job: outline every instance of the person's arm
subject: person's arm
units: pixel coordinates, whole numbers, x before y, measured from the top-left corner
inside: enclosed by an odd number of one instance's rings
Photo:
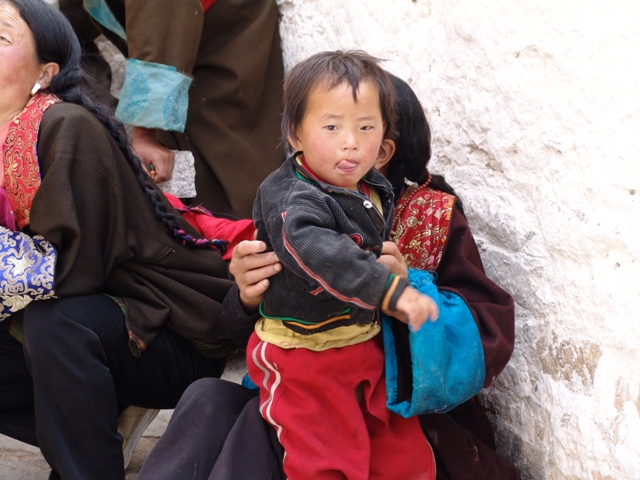
[[[485,361],[485,376],[484,387],[489,387],[508,362],[514,347],[514,305],[512,297],[486,276],[476,245],[466,220],[458,209],[454,206],[449,232],[441,261],[436,271],[438,287],[460,295],[468,305],[475,319],[483,348]]]
[[[53,106],[44,114],[39,132],[38,151],[42,182],[33,201],[31,212],[31,228],[34,233],[44,236],[58,250],[58,261],[56,267],[56,292],[65,295],[99,293],[113,266],[111,261],[122,253],[118,249],[125,243],[109,241],[114,238],[127,239],[126,217],[117,213],[126,211],[127,203],[114,155],[120,155],[107,132],[95,117],[80,107],[63,103]]]
[[[231,260],[234,249],[240,242],[253,239],[255,235],[255,228],[252,220],[248,219],[238,219],[234,220],[216,216],[200,206],[192,207],[187,207],[175,195],[165,192],[165,196],[169,202],[181,215],[186,220],[204,237],[210,239],[220,239],[229,242],[223,257],[224,260]]]
[[[148,171],[155,183],[160,183],[171,179],[175,162],[175,156],[174,152],[164,146],[157,141],[155,135],[155,130],[142,127],[134,127],[132,137],[132,145],[134,152]]]
[[[55,297],[55,287],[54,274],[57,257],[57,253],[54,247],[42,237],[36,236],[32,237],[23,232],[10,230],[0,225],[0,322],[21,309],[34,300],[43,300]]]
[[[157,183],[170,179],[173,168],[174,157],[172,152],[156,141],[154,129],[183,132],[186,124],[188,101],[188,92],[191,82],[191,75],[198,50],[203,24],[202,6],[200,0],[127,0],[125,4],[126,12],[126,38],[129,57],[125,73],[125,79],[116,113],[117,119],[134,127],[132,146],[144,165],[154,165],[156,175],[153,180]]]
[[[438,314],[438,310],[437,306],[431,298],[426,295],[420,295],[414,288],[409,288],[404,290],[398,300],[396,312],[384,312],[407,324],[415,331],[428,319],[432,321],[436,321]],[[408,271],[407,266],[396,244],[392,241],[388,241],[383,243],[382,253],[377,262],[387,265],[392,273],[408,278]]]
[[[228,337],[238,346],[245,346],[252,332],[259,315],[257,310],[263,295],[269,285],[268,278],[280,271],[282,266],[274,252],[265,252],[266,246],[262,241],[241,241],[233,251],[229,270],[236,282],[224,300],[221,319]]]
[[[381,255],[377,260],[380,263],[387,265],[391,272],[404,277],[408,277],[408,269],[405,261],[396,244],[392,241],[385,241],[383,244]]]
[[[326,205],[307,205],[303,208],[294,206],[287,209],[286,214],[272,215],[267,221],[267,228],[274,250],[283,264],[297,275],[317,284],[328,293],[339,299],[356,307],[371,310],[381,307],[393,311],[398,297],[407,285],[407,280],[403,277],[391,274],[388,266],[378,262],[374,254],[359,247],[351,237],[337,232],[332,213]],[[297,205],[295,200],[290,205]]]

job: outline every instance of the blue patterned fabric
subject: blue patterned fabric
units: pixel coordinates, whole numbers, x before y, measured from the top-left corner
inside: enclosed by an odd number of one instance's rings
[[[186,124],[188,101],[188,92],[192,79],[176,70],[175,67],[134,59],[130,59],[126,67],[124,83],[116,112],[116,117],[125,124],[148,128],[156,128],[166,131],[174,131],[183,132]]]
[[[112,31],[126,41],[126,34],[124,29],[115,17],[106,3],[105,0],[83,0],[84,7],[91,16],[99,23],[106,28]]]
[[[409,331],[409,339],[413,377],[411,399],[401,401],[398,397],[398,366],[394,334],[390,323],[397,321],[384,314],[382,320],[385,359],[387,406],[390,410],[404,417],[437,412],[446,412],[478,393],[483,386],[485,374],[485,366],[483,349],[476,323],[472,314],[465,302],[460,296],[448,291],[441,291],[435,286],[433,274],[424,271],[409,269],[409,283],[421,292],[433,298],[439,309],[439,319],[434,322],[428,321],[416,332]]]
[[[21,310],[29,303],[34,300],[43,300],[55,297],[54,288],[54,278],[57,253],[54,247],[41,236],[30,237],[22,232],[10,230],[0,226],[0,321]]]

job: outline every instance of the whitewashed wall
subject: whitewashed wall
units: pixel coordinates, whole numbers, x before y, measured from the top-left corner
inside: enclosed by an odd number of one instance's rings
[[[435,152],[432,169],[445,175],[462,197],[489,275],[514,295],[517,307],[517,341],[514,356],[504,373],[482,397],[492,413],[501,452],[519,466],[525,479],[640,479],[640,115],[640,2],[629,0],[536,0],[280,0],[281,30],[287,68],[319,50],[358,48],[387,59],[386,67],[409,82],[422,100],[433,130]]]

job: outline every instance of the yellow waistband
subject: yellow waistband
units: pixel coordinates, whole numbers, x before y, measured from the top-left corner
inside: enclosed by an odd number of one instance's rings
[[[259,338],[263,341],[285,349],[296,348],[304,348],[314,351],[322,351],[333,348],[338,348],[364,342],[376,336],[381,330],[379,323],[357,324],[339,327],[329,330],[308,335],[300,334],[286,327],[281,320],[260,318],[256,324],[255,330]]]

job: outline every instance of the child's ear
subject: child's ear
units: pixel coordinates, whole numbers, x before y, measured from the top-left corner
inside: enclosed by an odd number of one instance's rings
[[[295,137],[291,135],[287,136],[288,141],[292,148],[296,151],[303,151],[302,145],[299,140]]]
[[[378,157],[374,166],[378,170],[383,174],[386,174],[387,165],[390,160],[395,152],[396,148],[396,143],[392,140],[387,138],[382,141],[379,152]]]

